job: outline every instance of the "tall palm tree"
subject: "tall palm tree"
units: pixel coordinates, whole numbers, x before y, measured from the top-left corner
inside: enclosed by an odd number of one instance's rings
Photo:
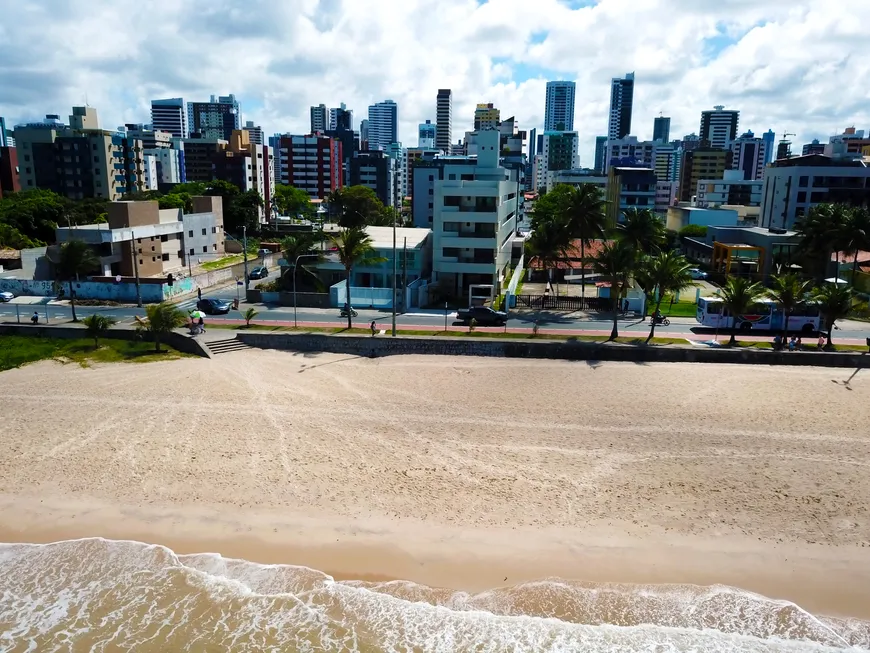
[[[615,340],[618,336],[619,303],[622,291],[627,285],[637,260],[634,250],[621,241],[607,242],[593,261],[593,269],[610,283],[610,287],[613,315],[613,326],[609,340]]]
[[[322,251],[318,249],[318,245],[322,242],[321,234],[314,232],[298,232],[294,234],[286,237],[281,241],[281,245],[284,258],[289,266],[285,272],[291,270],[300,256],[305,256],[309,262],[313,261],[317,262],[323,259]],[[307,268],[304,264],[300,264],[301,270],[311,276],[319,283],[317,276],[313,271]],[[295,269],[292,274],[296,274]]]
[[[627,209],[623,214],[623,222],[618,225],[616,232],[619,238],[637,252],[649,255],[658,252],[667,240],[665,223],[648,209]]]
[[[777,275],[772,278],[772,286],[767,294],[779,307],[783,315],[783,338],[787,337],[788,321],[796,306],[805,300],[809,282],[801,280],[795,273],[788,273],[783,275]]]
[[[843,284],[825,284],[813,291],[812,298],[818,302],[820,312],[824,319],[827,330],[826,341],[826,348],[830,350],[832,346],[832,333],[836,321],[848,315],[851,308],[852,293],[850,288]]]
[[[796,222],[795,229],[801,237],[800,249],[811,258],[817,261],[817,277],[819,281],[827,276],[830,266],[832,254],[837,253],[848,247],[847,235],[847,219],[850,211],[846,205],[826,203],[811,207],[807,213]],[[839,273],[839,259],[836,266]]]
[[[567,221],[562,217],[554,215],[552,221],[540,222],[534,229],[525,244],[525,251],[528,259],[527,264],[530,268],[535,263],[540,264],[544,271],[544,275],[548,282],[551,281],[550,272],[560,261],[564,261],[567,257],[567,251],[570,246],[570,236],[567,230]]]
[[[852,275],[852,283],[854,287],[859,255],[860,251],[870,251],[870,211],[865,207],[852,207],[849,212],[846,220],[844,233],[845,251],[853,254]]]
[[[99,259],[90,246],[82,240],[70,240],[61,245],[58,266],[58,273],[68,281],[69,287],[70,301],[73,323],[78,321],[75,308],[75,294],[73,288],[73,281],[79,279],[80,275],[93,271],[99,266]]]
[[[736,344],[736,331],[738,327],[737,322],[738,317],[745,314],[751,306],[759,300],[763,294],[764,290],[760,283],[752,281],[745,277],[735,277],[729,276],[723,286],[719,289],[718,293],[721,297],[724,305],[723,310],[727,310],[729,316],[735,318],[729,343],[732,346]]]
[[[600,189],[591,184],[582,184],[570,188],[565,192],[563,200],[563,213],[567,220],[567,228],[573,238],[579,240],[580,248],[581,280],[581,288],[585,289],[585,249],[592,241],[604,238],[606,219],[606,207],[607,203],[602,196]]]
[[[647,274],[654,290],[658,292],[654,315],[660,310],[661,303],[666,294],[679,292],[691,286],[693,282],[689,262],[681,255],[672,251],[665,251],[650,259],[647,268]],[[654,337],[656,324],[653,318],[647,343]]]
[[[165,334],[183,326],[187,323],[188,317],[172,304],[165,302],[145,306],[146,318],[135,316],[136,330],[150,333],[154,339],[156,352],[160,352],[160,341]]]
[[[371,244],[371,238],[366,232],[364,228],[350,228],[342,230],[338,235],[330,236],[336,249],[336,253],[340,262],[344,266],[346,273],[347,328],[352,329],[351,277],[353,267],[359,265],[373,265],[385,262],[387,258],[377,256]]]
[[[109,328],[117,323],[117,318],[96,313],[84,318],[83,322],[89,335],[94,338],[95,345],[95,349],[99,349],[99,337],[109,330]]]

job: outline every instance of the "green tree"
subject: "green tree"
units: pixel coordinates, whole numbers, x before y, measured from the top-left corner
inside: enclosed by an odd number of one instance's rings
[[[613,315],[613,326],[609,340],[615,340],[618,336],[618,327],[619,305],[622,291],[627,287],[637,259],[634,251],[622,241],[606,242],[593,261],[593,270],[602,276],[604,280],[610,283],[610,290]]]
[[[113,317],[95,313],[84,318],[82,322],[85,326],[88,333],[94,340],[94,348],[99,349],[99,337],[105,334],[113,325],[117,324],[117,319]]]
[[[337,216],[337,222],[342,229],[362,228],[368,225],[379,225],[384,223],[384,217],[385,207],[374,191],[368,187],[357,185],[338,189],[330,194],[327,199],[331,214]]]
[[[13,249],[17,250],[38,247],[45,244],[41,241],[32,239],[25,235],[14,226],[0,222],[0,249]]]
[[[243,317],[246,323],[246,327],[250,327],[251,321],[260,313],[253,308],[254,307],[250,307],[243,313]]]
[[[806,299],[809,282],[801,280],[794,272],[781,275],[777,275],[772,278],[772,285],[767,294],[777,304],[783,315],[783,338],[787,337],[788,321],[796,306]]]
[[[693,282],[688,261],[681,254],[671,251],[665,251],[650,259],[647,268],[650,281],[657,295],[653,316],[658,313],[663,299],[667,294],[679,292],[692,286]],[[656,324],[653,318],[647,342],[650,342],[654,336]]]
[[[847,231],[847,223],[850,211],[846,205],[826,203],[811,207],[807,213],[796,222],[795,229],[801,237],[800,251],[810,260],[815,268],[816,276],[819,281],[825,278],[829,272],[832,255],[848,248]],[[839,273],[839,256],[837,256],[837,270]]]
[[[824,319],[825,326],[827,330],[826,339],[826,349],[833,348],[832,334],[836,321],[847,316],[851,309],[852,295],[851,289],[844,284],[834,284],[826,283],[813,291],[812,295],[813,299],[818,302],[820,312]]]
[[[185,182],[173,186],[170,193],[185,194],[192,196],[203,196],[207,195],[211,182],[207,183],[203,182]],[[220,193],[212,193],[216,195]]]
[[[737,322],[740,316],[746,314],[750,307],[762,297],[764,290],[760,283],[754,282],[745,277],[728,277],[725,284],[717,291],[723,301],[723,308],[734,320],[731,336],[729,342],[731,346],[736,345],[736,330],[740,328]]]
[[[870,211],[865,207],[852,207],[847,215],[844,232],[844,239],[845,251],[853,255],[852,272],[852,283],[855,284],[855,277],[857,270],[859,253],[862,251],[870,251]]]
[[[586,247],[593,241],[603,239],[606,222],[606,207],[607,203],[603,198],[599,189],[591,184],[582,184],[576,187],[565,185],[556,186],[554,192],[559,191],[560,195],[557,200],[560,205],[560,209],[567,219],[568,230],[572,238],[577,239],[580,245],[581,285],[585,293],[585,255]],[[568,190],[560,191],[560,186],[564,186]]]
[[[284,184],[276,186],[273,199],[273,203],[279,215],[286,216],[295,216],[299,215],[305,218],[309,218],[313,215],[314,211],[310,196],[306,191]]]
[[[232,197],[228,200],[224,197],[224,221],[225,229],[236,235],[241,235],[243,226],[247,228],[248,235],[257,233],[260,227],[259,214],[265,202],[257,190],[249,190]]]
[[[157,199],[158,203],[159,209],[181,209],[186,213],[192,212],[192,200],[190,195],[187,194],[171,193]]]
[[[297,272],[293,267],[300,256],[311,255],[306,257],[306,262],[319,262],[323,258],[319,249],[322,234],[313,232],[297,232],[284,238],[281,242],[283,256],[288,265],[292,275]],[[304,263],[300,263],[300,268],[317,287],[321,283],[315,272],[307,267]]]
[[[679,236],[684,237],[705,238],[708,230],[706,226],[695,224],[689,224],[679,230]]]
[[[223,198],[225,206],[228,201],[240,195],[242,192],[238,186],[224,180],[212,180],[208,185],[207,189],[204,194],[212,196],[219,196]],[[196,193],[191,193],[189,194],[193,195]]]
[[[629,209],[623,212],[623,222],[618,225],[616,233],[622,242],[634,249],[635,252],[651,255],[657,253],[666,241],[666,229],[664,223],[651,211],[647,209],[640,210],[634,209]]]
[[[353,267],[360,265],[373,265],[385,262],[386,258],[377,256],[372,246],[370,237],[363,228],[344,229],[337,235],[329,236],[334,244],[338,258],[346,273],[346,301],[348,309],[352,308],[351,295],[351,279]],[[352,315],[350,309],[347,313],[347,328],[352,329]]]
[[[145,307],[146,317],[135,316],[137,330],[149,333],[154,340],[156,352],[160,352],[161,338],[175,329],[184,326],[188,320],[187,316],[172,304],[165,302],[157,304],[150,304]]]
[[[15,229],[27,238],[48,243],[55,241],[55,228],[59,225],[65,226],[71,223],[68,201],[52,191],[38,189],[12,193],[0,199],[0,223],[4,223]]]
[[[90,245],[81,240],[71,240],[61,244],[57,267],[59,276],[67,280],[69,285],[70,303],[73,323],[78,321],[75,308],[76,299],[73,287],[73,281],[79,279],[80,275],[89,273],[99,267],[99,259]]]
[[[563,216],[555,215],[551,220],[544,222],[539,222],[525,242],[526,264],[530,267],[538,263],[542,268],[547,282],[552,282],[551,272],[559,262],[566,260],[567,251],[570,245],[570,238],[567,229],[567,221]]]

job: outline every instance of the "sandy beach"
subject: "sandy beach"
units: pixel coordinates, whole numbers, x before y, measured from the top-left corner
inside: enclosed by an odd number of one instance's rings
[[[305,565],[351,580],[401,578],[429,585],[474,591],[552,576],[593,582],[726,584],[793,602],[820,614],[870,618],[870,373],[861,372],[846,386],[850,371],[813,368],[772,368],[752,366],[598,364],[463,358],[403,357],[375,359],[249,350],[205,360],[93,367],[40,363],[0,375],[4,414],[0,427],[0,542],[42,542],[97,536],[164,544],[180,554],[208,551],[259,562]]]

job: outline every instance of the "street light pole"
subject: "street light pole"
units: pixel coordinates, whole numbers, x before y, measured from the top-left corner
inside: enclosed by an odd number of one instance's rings
[[[138,259],[135,244],[135,235],[133,230],[131,230],[131,254],[133,258],[133,264],[136,288],[137,303],[137,307],[142,307],[140,280],[138,266]]]
[[[392,337],[396,337],[396,315],[397,293],[397,282],[396,280],[397,274],[397,214],[396,205],[398,197],[398,178],[394,174],[394,182],[393,197],[394,201],[393,212],[393,232],[392,257],[393,261],[392,280]]]
[[[244,273],[245,278],[246,300],[247,302],[247,292],[249,288],[248,262],[247,257],[247,248],[246,229],[246,225],[243,225],[243,251]]]

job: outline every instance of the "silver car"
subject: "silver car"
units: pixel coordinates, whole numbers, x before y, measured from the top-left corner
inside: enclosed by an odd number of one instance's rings
[[[7,291],[0,291],[0,302],[7,302],[11,301],[14,297],[14,293]]]

